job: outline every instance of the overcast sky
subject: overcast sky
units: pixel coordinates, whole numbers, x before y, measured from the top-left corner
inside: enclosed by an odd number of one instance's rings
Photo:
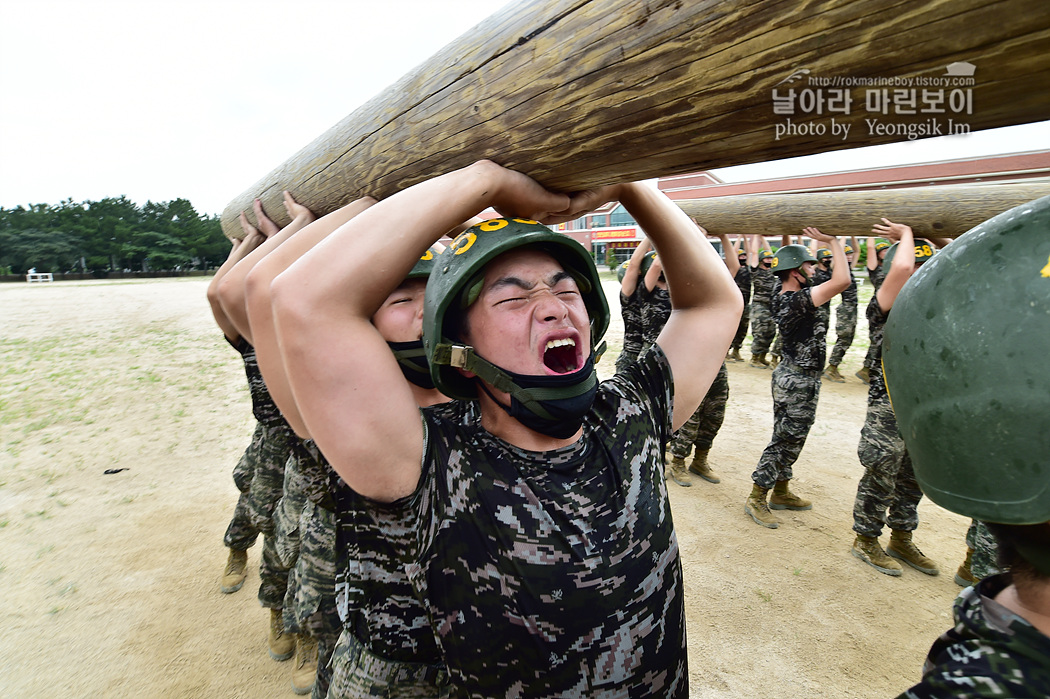
[[[0,207],[78,201],[125,195],[137,204],[187,197],[201,213],[219,214],[227,203],[315,138],[447,44],[505,4],[505,0],[307,0],[276,2],[263,0],[0,0]],[[967,136],[912,142],[870,149],[864,161],[873,166],[1050,148],[1050,122]],[[717,172],[731,182],[850,168],[858,159],[838,152],[767,165],[742,166]]]

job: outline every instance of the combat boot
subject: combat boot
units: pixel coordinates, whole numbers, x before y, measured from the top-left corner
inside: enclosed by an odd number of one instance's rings
[[[298,695],[310,694],[315,684],[318,666],[318,643],[316,639],[305,634],[300,634],[296,648],[295,659],[291,682],[294,693]]]
[[[779,520],[772,514],[766,501],[768,489],[762,488],[756,484],[745,503],[745,512],[752,517],[755,522],[761,526],[774,529],[779,527]]]
[[[227,564],[221,582],[221,592],[228,594],[238,591],[243,585],[246,579],[247,551],[234,549],[230,549]]]
[[[695,449],[694,457],[689,466],[688,470],[709,482],[714,483],[719,483],[720,479],[713,471],[707,462],[708,450]]]
[[[789,480],[776,481],[769,503],[769,508],[777,510],[794,510],[799,511],[812,509],[812,503],[796,495],[788,489]]]
[[[781,356],[778,354],[772,354],[770,360],[770,368],[776,368],[779,364],[781,360]]]
[[[763,369],[770,367],[770,363],[766,358],[766,353],[760,353],[758,354],[753,354],[749,364],[750,367]]]
[[[852,554],[856,557],[883,573],[895,577],[902,575],[901,565],[888,556],[879,543],[877,537],[871,537],[858,534],[852,546]]]
[[[270,657],[277,661],[283,661],[289,659],[295,651],[296,636],[285,631],[281,609],[270,609],[271,617],[269,635],[269,651]]]
[[[680,457],[673,457],[666,471],[665,478],[672,480],[680,486],[685,487],[691,487],[692,483],[692,479],[688,472],[685,465],[684,458]]]
[[[936,563],[924,555],[912,541],[912,531],[892,530],[890,542],[886,550],[888,555],[903,561],[915,569],[928,575],[935,576],[939,574],[939,569]]]
[[[734,347],[731,350],[727,358],[731,361],[739,362],[744,360],[743,359],[740,353],[739,348]]]
[[[978,583],[977,579],[973,575],[971,570],[972,560],[974,550],[968,546],[964,562],[960,565],[954,577],[954,582],[961,587],[968,587]]]
[[[862,368],[855,373],[855,374],[860,380],[866,384],[870,384],[870,371],[868,367],[862,367]]]
[[[838,370],[837,365],[831,365],[829,364],[823,373],[823,376],[834,382],[845,382],[845,380]]]

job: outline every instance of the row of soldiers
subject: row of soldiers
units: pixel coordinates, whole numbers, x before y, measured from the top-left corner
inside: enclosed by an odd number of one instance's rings
[[[784,235],[775,253],[763,236],[744,236],[731,243],[727,235],[718,236],[727,266],[743,296],[745,306],[726,361],[744,362],[740,352],[750,325],[753,338],[750,367],[773,370],[774,433],[753,474],[754,487],[744,509],[759,525],[773,529],[780,525],[771,510],[809,510],[813,504],[788,489],[794,465],[814,421],[821,381],[845,382],[838,369],[855,336],[858,312],[858,282],[854,270],[859,261],[857,236],[844,244],[814,228],[806,228],[796,242]],[[875,295],[867,310],[869,347],[857,377],[869,386],[868,410],[857,453],[866,472],[860,481],[854,509],[854,556],[891,577],[901,575],[900,561],[928,575],[939,575],[939,567],[914,544],[911,533],[918,527],[917,505],[922,497],[890,405],[881,368],[882,334],[889,308],[906,278],[900,270],[888,289],[881,291],[899,244],[915,250],[914,271],[951,240],[941,238],[915,239],[909,227],[883,219],[866,239],[866,267]],[[661,285],[659,259],[644,240],[617,270],[624,327],[624,349],[617,361],[618,369],[628,365],[658,335],[671,309]],[[692,486],[692,474],[712,483],[721,482],[707,458],[723,421],[730,388],[725,363],[700,407],[671,440],[667,478],[682,487]],[[966,532],[967,553],[954,578],[963,587],[999,572],[994,539],[984,524],[975,520]],[[825,339],[831,324],[831,298],[840,298],[836,314],[836,341],[824,365]],[[877,540],[887,524],[891,530],[890,542],[884,550]],[[787,363],[783,363],[785,333],[788,338]],[[842,256],[835,260],[839,244]]]

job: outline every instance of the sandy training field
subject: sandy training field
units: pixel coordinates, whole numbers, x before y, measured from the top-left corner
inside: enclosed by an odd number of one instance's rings
[[[230,472],[250,438],[253,422],[242,364],[212,321],[205,297],[207,278],[140,282],[75,282],[0,285],[0,586],[4,589],[0,641],[0,696],[289,697],[291,664],[271,661],[266,651],[267,613],[257,603],[259,544],[249,551],[250,576],[242,591],[224,596],[218,586],[227,555],[221,539],[238,496]],[[779,512],[779,530],[757,527],[743,511],[753,469],[773,425],[768,371],[730,363],[730,396],[726,419],[710,457],[723,482],[670,488],[685,574],[691,697],[892,697],[918,680],[929,644],[950,625],[954,570],[964,557],[966,520],[924,500],[915,542],[942,566],[942,575],[931,578],[907,567],[899,579],[880,574],[850,556],[853,499],[861,470],[855,451],[865,411],[867,387],[851,376],[860,366],[866,340],[862,307],[858,343],[842,366],[847,384],[824,383],[815,426],[795,470],[794,490],[815,502],[812,512]],[[611,371],[623,330],[616,311],[603,371]]]

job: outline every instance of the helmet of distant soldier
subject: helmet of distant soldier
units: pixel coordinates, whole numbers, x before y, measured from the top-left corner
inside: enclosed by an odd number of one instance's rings
[[[798,244],[791,244],[779,248],[773,257],[772,268],[773,272],[784,272],[799,268],[806,262],[816,262],[808,247]]]

